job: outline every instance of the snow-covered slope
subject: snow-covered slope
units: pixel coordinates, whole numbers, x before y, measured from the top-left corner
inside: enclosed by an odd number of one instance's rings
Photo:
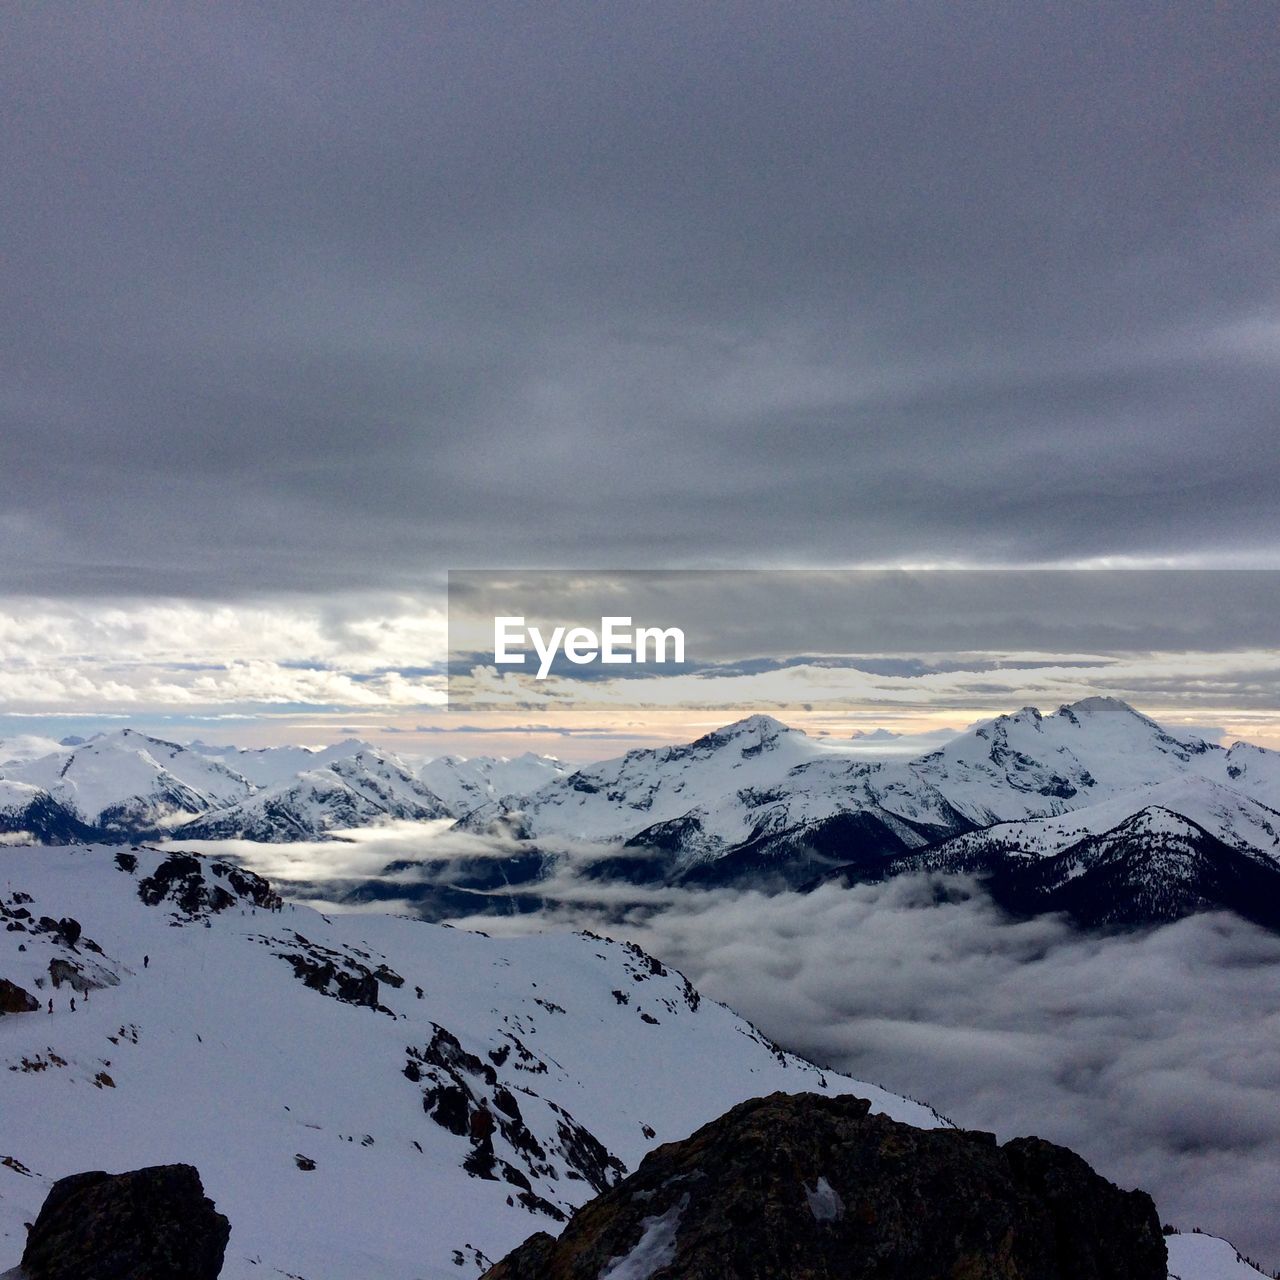
[[[1258,1276],[1265,1274],[1253,1266],[1225,1239],[1198,1232],[1179,1232],[1165,1238],[1168,1251],[1168,1271],[1170,1280],[1257,1280]]]
[[[119,1170],[172,1161],[193,1162],[233,1229],[224,1276],[231,1280],[289,1275],[315,1280],[431,1280],[470,1275],[593,1194],[657,1142],[686,1135],[739,1100],[775,1090],[857,1092],[893,1116],[921,1126],[939,1123],[928,1108],[817,1069],[777,1049],[746,1023],[637,949],[584,935],[496,939],[400,918],[360,915],[331,918],[277,901],[264,881],[229,866],[183,854],[91,848],[0,850],[0,975],[37,996],[40,1011],[0,1017],[0,1267],[16,1264],[25,1233],[53,1179],[85,1169]],[[495,1123],[487,1143],[473,1120],[483,1104]]]
[[[419,780],[444,801],[454,816],[461,816],[491,802],[527,795],[568,772],[563,763],[553,757],[527,752],[514,758],[485,756],[467,758],[448,754],[427,761],[416,770]]]

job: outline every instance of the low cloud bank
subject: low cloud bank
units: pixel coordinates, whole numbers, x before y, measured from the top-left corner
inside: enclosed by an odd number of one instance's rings
[[[882,885],[768,897],[757,893],[677,893],[659,911],[632,912],[623,923],[609,923],[578,902],[542,916],[473,922],[491,932],[570,924],[632,939],[687,974],[704,993],[731,1005],[785,1045],[832,1067],[926,1100],[963,1125],[1011,1136],[1032,1133],[1072,1146],[1119,1184],[1150,1189],[1166,1221],[1223,1233],[1254,1258],[1280,1265],[1280,1108],[1280,940],[1228,915],[1206,915],[1143,933],[1106,938],[1081,936],[1057,918],[1011,923],[976,887],[963,881],[910,877]]]

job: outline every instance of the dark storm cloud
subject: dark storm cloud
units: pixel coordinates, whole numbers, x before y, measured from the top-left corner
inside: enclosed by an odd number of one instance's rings
[[[1277,71],[1266,5],[1128,4],[465,5],[29,6],[6,15],[5,289],[0,586],[49,593],[197,593],[419,586],[448,563],[803,563],[895,558],[1028,560],[1110,553],[1271,554],[1278,511],[1274,441],[1280,309],[1275,282]]]
[[[771,669],[813,662],[823,666],[822,655],[858,655],[859,669],[904,677],[943,670],[993,670],[991,661],[968,661],[955,655],[1038,651],[1079,660],[1082,653],[1113,654],[1160,651],[1225,652],[1273,647],[1280,604],[1280,572],[1273,570],[721,570],[640,571],[464,570],[448,574],[449,665],[466,670],[469,663],[494,660],[495,622],[500,615],[526,618],[516,633],[538,624],[545,639],[556,625],[600,625],[600,618],[625,613],[633,622],[620,625],[624,638],[639,626],[678,626],[686,632],[686,669]],[[642,672],[669,673],[681,664],[669,663]],[[531,650],[527,637],[512,644],[513,651]],[[928,664],[910,660],[921,654],[936,655]],[[576,669],[594,677],[601,671],[588,665]],[[556,672],[573,672],[573,664],[562,664]]]

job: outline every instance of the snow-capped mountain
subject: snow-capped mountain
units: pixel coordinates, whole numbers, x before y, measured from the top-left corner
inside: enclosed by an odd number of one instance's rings
[[[74,745],[70,741],[63,743],[56,740],[38,735],[24,734],[6,738],[0,738],[0,767],[45,756],[59,752],[66,746]]]
[[[45,792],[53,801],[84,824],[110,831],[156,830],[179,824],[192,816],[250,794],[252,783],[234,768],[189,749],[127,728],[52,754],[7,765],[2,773],[6,780],[28,784]]]
[[[482,804],[517,798],[565,772],[557,760],[529,753],[513,759],[442,757],[415,769],[398,757],[353,738],[322,748],[284,746],[250,750],[197,743],[184,746],[126,728],[66,747],[40,739],[12,740],[0,766],[0,836],[56,843],[149,838],[178,833],[191,838],[242,838],[274,842],[323,839],[336,830],[394,819],[417,820],[457,817]]]
[[[996,843],[1030,856],[1041,857],[1058,853],[1082,837],[1103,835],[1144,810],[1161,810],[1185,817],[1216,838],[1270,863],[1280,857],[1280,813],[1227,785],[1199,776],[1185,776],[1164,782],[1136,787],[1108,799],[1052,817],[998,823],[943,843],[936,851],[962,856]]]
[[[583,840],[624,845],[613,869],[648,879],[696,880],[734,878],[751,871],[773,874],[789,884],[811,879],[822,865],[834,865],[830,852],[867,839],[893,853],[920,846],[969,826],[931,786],[908,788],[899,781],[895,766],[867,763],[835,747],[820,743],[768,716],[756,714],[685,745],[633,751],[620,758],[589,766],[539,789],[516,807],[491,805],[467,815],[459,825],[478,831],[496,824],[534,841]],[[639,850],[634,868],[626,847]]]
[[[528,795],[569,771],[563,763],[553,757],[527,752],[514,758],[485,756],[469,758],[448,754],[427,761],[417,769],[417,777],[448,806],[453,815],[460,816],[489,803]]]
[[[80,821],[75,814],[53,800],[46,791],[33,785],[0,777],[0,843],[22,843],[37,841],[53,844],[75,843],[94,838],[96,829]]]
[[[941,1123],[928,1108],[817,1068],[780,1050],[727,1008],[701,998],[685,980],[636,948],[583,934],[497,940],[402,918],[356,915],[331,918],[280,901],[264,880],[227,864],[182,853],[89,848],[0,850],[0,977],[32,996],[37,1008],[0,1021],[0,1270],[19,1259],[24,1233],[54,1179],[80,1170],[190,1161],[233,1228],[224,1277],[305,1276],[310,1280],[403,1280],[473,1275],[538,1229],[556,1229],[567,1212],[617,1180],[654,1144],[686,1135],[739,1100],[773,1091],[857,1093],[888,1114],[921,1127]]]
[[[232,805],[210,811],[182,826],[173,834],[180,839],[247,839],[265,842],[323,839],[334,830],[364,826],[384,820],[425,820],[452,817],[452,810],[397,759],[367,746],[350,755],[329,759],[322,767],[307,769],[285,782],[259,790]]]
[[[1182,877],[1163,900],[1181,910],[1253,903],[1253,919],[1280,919],[1280,754],[1245,744],[1224,748],[1171,733],[1118,699],[1091,697],[1046,716],[1031,707],[978,725],[936,750],[911,761],[862,761],[764,716],[753,716],[683,747],[633,752],[550,783],[517,805],[489,805],[468,815],[459,825],[472,830],[500,828],[553,851],[557,842],[591,840],[611,848],[591,869],[592,876],[646,883],[804,888],[835,873],[848,882],[914,868],[1004,873],[1029,856],[1056,854],[1084,836],[1100,836],[1150,808],[1186,817],[1209,859],[1218,870],[1192,876],[1190,865],[1152,858],[1144,875]],[[1134,875],[1107,880],[1129,903],[1079,911],[1087,919],[1141,919],[1157,896]],[[1153,845],[1157,832],[1139,825],[1124,828],[1125,846]],[[1221,869],[1233,850],[1249,861],[1238,876]],[[1085,880],[1068,897],[1083,896]]]
[[[987,721],[916,759],[867,759],[844,743],[812,739],[768,716],[754,715],[685,745],[642,750],[570,772],[554,760],[529,754],[512,759],[442,757],[417,767],[357,740],[321,749],[282,747],[256,751],[178,745],[127,730],[0,767],[0,832],[12,842],[174,837],[272,842],[325,839],[338,830],[393,821],[457,818],[461,834],[501,834],[511,849],[438,864],[420,885],[403,875],[396,891],[436,919],[467,910],[510,910],[537,903],[538,885],[557,872],[566,849],[592,845],[600,855],[574,867],[594,879],[640,884],[803,889],[835,875],[847,882],[913,869],[964,870],[987,878],[1022,910],[1066,902],[1083,921],[1134,921],[1213,904],[1243,911],[1260,922],[1280,921],[1280,754],[1240,742],[1228,749],[1171,732],[1117,699],[1088,698],[1046,715],[1031,707]],[[1069,892],[1023,866],[1028,857],[1055,858],[1076,842],[1113,832],[1132,856],[1141,847],[1150,855],[1143,871],[1082,876]],[[1199,863],[1157,856],[1155,829],[1126,823],[1145,810],[1173,813],[1191,824],[1181,837],[1198,847]],[[1126,899],[1113,905],[1084,901],[1086,887],[1105,884]],[[345,885],[353,900],[377,899],[378,887]],[[1158,894],[1151,886],[1160,873],[1178,878]]]
[[[1064,813],[1128,791],[1182,777],[1202,777],[1228,784],[1263,804],[1280,803],[1280,754],[1239,743],[1229,751],[1195,739],[1178,739],[1122,701],[1091,697],[1045,716],[1033,707],[980,724],[933,752],[909,761],[866,762],[766,716],[753,716],[684,746],[637,751],[578,771],[533,793],[511,819],[532,837],[555,835],[587,840],[633,840],[657,825],[679,821],[698,828],[699,837],[683,842],[687,851],[722,853],[760,835],[809,825],[841,812],[865,812],[905,824],[896,831],[907,843],[921,843],[921,834],[955,834],[957,829]],[[471,815],[472,826],[497,815],[494,808]]]
[[[1197,911],[1226,908],[1269,929],[1280,930],[1280,814],[1206,779],[1189,779],[1138,790],[1058,818],[998,824],[892,860],[879,870],[862,864],[834,873],[844,883],[913,871],[957,872],[978,875],[1001,905],[1023,914],[1062,910],[1085,926],[1149,924],[1182,918]]]

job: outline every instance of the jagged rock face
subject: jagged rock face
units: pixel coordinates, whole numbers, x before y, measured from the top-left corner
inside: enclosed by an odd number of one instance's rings
[[[156,1166],[116,1175],[99,1171],[72,1175],[54,1184],[30,1232],[21,1265],[27,1280],[217,1280],[231,1228],[228,1221],[205,1196],[198,1171],[190,1165]]]
[[[39,1008],[39,1002],[25,989],[6,979],[0,978],[0,1015],[33,1012]]]
[[[869,1103],[856,1098],[776,1094],[741,1104],[684,1141],[662,1146],[645,1158],[636,1173],[577,1212],[558,1241],[540,1232],[488,1272],[484,1280],[598,1280],[602,1277],[644,1276],[646,1280],[1068,1280],[1166,1280],[1166,1251],[1153,1201],[1143,1191],[1121,1192],[1070,1151],[1032,1137],[997,1145],[993,1135],[955,1130],[921,1130],[869,1113]]]
[[[150,907],[172,901],[190,919],[214,914],[247,901],[266,910],[278,909],[282,901],[266,880],[254,873],[220,861],[208,861],[186,852],[174,852],[158,865],[152,874],[141,879],[138,886],[139,898]],[[120,869],[132,874],[136,866],[136,859],[130,864],[118,856],[116,861]]]

